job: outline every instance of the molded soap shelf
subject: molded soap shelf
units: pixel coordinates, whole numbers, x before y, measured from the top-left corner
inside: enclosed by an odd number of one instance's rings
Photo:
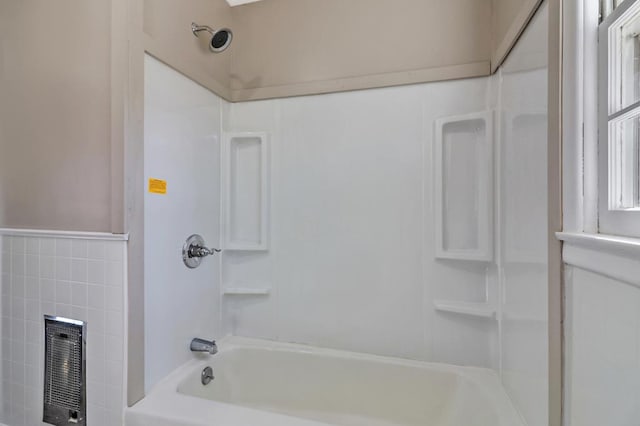
[[[271,292],[271,288],[251,288],[233,287],[223,288],[223,294],[229,296],[268,296]]]
[[[454,313],[465,315],[488,318],[494,318],[496,314],[496,309],[487,303],[475,302],[467,302],[443,300],[435,300],[434,303],[435,309],[438,311]]]

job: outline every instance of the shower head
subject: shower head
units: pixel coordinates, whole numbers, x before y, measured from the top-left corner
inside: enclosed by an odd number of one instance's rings
[[[227,49],[231,43],[233,37],[233,33],[230,29],[224,28],[217,30],[215,30],[208,26],[201,26],[193,22],[191,28],[193,33],[197,38],[201,31],[205,31],[211,35],[211,39],[209,43],[209,47],[212,52],[219,53]]]

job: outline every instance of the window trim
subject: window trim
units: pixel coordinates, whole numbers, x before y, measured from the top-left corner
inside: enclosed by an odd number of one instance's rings
[[[611,26],[635,8],[640,8],[640,0],[626,0],[601,22],[598,28],[598,68],[597,72],[598,98],[597,106],[598,128],[598,140],[597,144],[598,160],[598,182],[597,186],[598,202],[598,233],[636,237],[640,237],[640,211],[636,208],[613,210],[614,205],[610,201],[610,194],[616,190],[613,185],[620,177],[617,170],[611,167],[610,158],[616,154],[616,146],[610,143],[612,131],[610,124],[612,119],[619,118],[639,107],[640,102],[622,109],[615,107],[620,104],[620,93],[610,98],[609,94],[615,81],[609,78],[611,71],[618,71],[620,64],[618,60],[610,61],[610,49],[619,48],[617,40],[610,40]],[[591,71],[585,67],[585,74]]]

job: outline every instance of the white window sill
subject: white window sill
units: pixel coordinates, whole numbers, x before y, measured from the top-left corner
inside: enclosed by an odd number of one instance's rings
[[[564,242],[563,251],[563,263],[603,275],[610,278],[640,287],[640,239],[614,236],[602,234],[570,233],[561,232],[556,234],[557,238]]]

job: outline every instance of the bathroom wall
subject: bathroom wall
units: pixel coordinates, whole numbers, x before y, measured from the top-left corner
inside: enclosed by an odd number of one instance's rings
[[[17,227],[37,229],[70,229],[86,231],[107,231],[111,229],[111,200],[110,73],[111,2],[97,0],[81,2],[66,0],[56,1],[0,1],[0,181],[2,190],[0,194],[0,227]]]
[[[239,101],[338,91],[489,75],[490,34],[490,0],[404,0],[400,3],[392,0],[352,0],[348,2],[337,0],[269,0],[232,8],[233,23],[236,36],[232,47],[231,80],[234,100]]]
[[[192,356],[188,346],[193,337],[212,339],[219,336],[219,257],[206,258],[198,269],[189,269],[183,264],[181,249],[188,236],[196,233],[202,235],[209,246],[219,247],[220,199],[220,123],[223,101],[215,95],[157,60],[147,56],[145,62],[145,177],[165,180],[168,184],[166,194],[147,192],[145,198],[145,372],[146,390]]]
[[[10,265],[11,261],[10,254],[11,246],[10,237],[0,234],[0,287],[2,287],[3,283],[7,283],[10,287]],[[4,404],[4,397],[3,386],[0,386],[0,399],[3,403],[0,407],[0,422],[3,422],[10,411],[8,407],[3,406],[9,404]],[[0,290],[0,330],[2,326],[2,317],[10,315],[10,312],[3,312],[1,289]],[[0,354],[2,351],[2,341],[0,335]],[[0,383],[4,376],[0,370]],[[9,333],[8,337],[10,337]]]
[[[541,0],[458,0],[446,2],[418,0],[404,1],[401,6],[390,0],[326,1],[274,0],[245,4],[231,8],[224,0],[192,1],[187,9],[176,0],[149,1],[135,0],[143,3],[143,21],[135,31],[140,31],[146,51],[228,100],[239,101],[349,90],[487,75],[499,66],[515,43],[539,4]],[[195,40],[187,29],[194,19],[217,28],[227,26],[233,29],[235,37],[233,45],[226,55],[209,55],[205,40]],[[314,20],[318,25],[309,25],[308,16],[323,17]]]
[[[525,418],[529,426],[548,426],[548,301],[547,199],[547,56],[548,4],[544,3],[495,77],[498,81],[498,110],[500,115],[499,174],[498,220],[500,233],[498,256],[500,284],[501,374],[506,390]]]
[[[599,233],[597,203],[597,120],[593,105],[597,99],[597,73],[587,72],[597,68],[597,28],[600,4],[586,1],[565,3],[564,16],[567,35],[564,39],[565,69],[570,69],[565,79],[564,144],[564,172],[565,192],[564,232],[558,235],[563,245],[565,312],[563,325],[564,341],[564,426],[594,426],[603,424],[621,426],[637,425],[640,417],[640,261],[638,238],[627,238]]]
[[[223,295],[224,332],[363,352],[472,365],[493,366],[496,321],[435,311],[433,303],[437,299],[485,302],[487,295],[486,274],[488,265],[478,262],[435,261],[432,152],[435,118],[487,110],[488,78],[230,105],[226,131],[268,131],[271,138],[271,178],[270,239],[268,252],[224,251],[222,286],[270,290],[270,295]]]
[[[237,48],[234,43],[233,50],[229,50],[224,54],[215,55],[210,52],[208,43],[210,39],[208,35],[202,34],[199,38],[195,38],[190,30],[192,22],[217,28],[229,27],[235,29],[231,14],[231,9],[225,0],[190,0],[187,8],[183,0],[144,0],[143,7],[143,17],[144,49],[150,54],[164,62],[223,97],[230,98],[231,75],[230,70],[233,53]]]
[[[565,266],[566,310],[565,334],[566,342],[565,426],[593,426],[605,424],[620,426],[634,426],[640,416],[640,348],[640,289],[637,284],[606,277],[579,267]]]
[[[27,426],[42,425],[44,328],[43,315],[55,315],[87,321],[87,416],[89,424],[97,426],[110,426],[122,424],[124,401],[124,385],[125,369],[124,362],[126,327],[125,319],[126,257],[126,241],[106,234],[87,235],[70,233],[33,232],[26,234],[15,231],[4,231],[1,239],[1,321],[2,369],[0,377],[2,398],[0,422],[10,426]]]

